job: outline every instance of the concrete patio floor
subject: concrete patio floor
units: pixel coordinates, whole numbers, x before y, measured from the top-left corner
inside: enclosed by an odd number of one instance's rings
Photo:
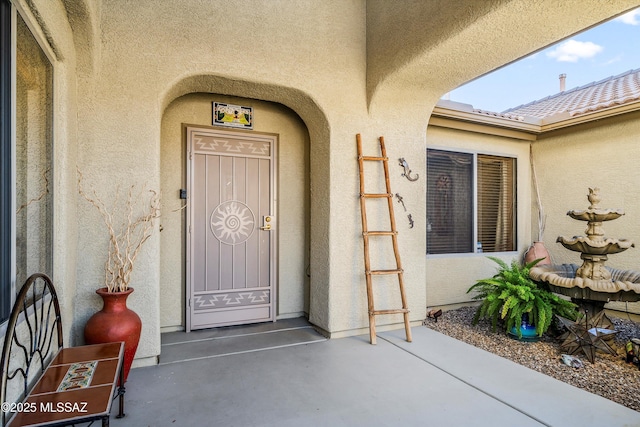
[[[225,328],[188,334],[180,333],[164,334],[160,365],[133,369],[127,382],[125,419],[111,419],[112,427],[137,426],[357,426],[547,426],[568,427],[607,426],[640,426],[640,413],[424,327],[413,327],[413,343],[406,343],[403,330],[378,333],[378,345],[369,345],[368,335],[326,340],[300,318],[243,328]]]

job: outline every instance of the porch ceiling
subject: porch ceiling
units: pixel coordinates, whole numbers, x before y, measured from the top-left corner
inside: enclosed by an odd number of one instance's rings
[[[430,97],[428,105],[433,106],[440,96],[454,88],[543,48],[555,42],[638,6],[638,0],[622,0],[613,2],[592,1],[594,7],[590,7],[582,0],[532,2],[525,0],[500,0],[479,2],[474,0],[437,0],[426,2],[415,0],[405,2],[403,8],[384,0],[367,0],[367,95],[370,109],[399,94],[415,98]]]

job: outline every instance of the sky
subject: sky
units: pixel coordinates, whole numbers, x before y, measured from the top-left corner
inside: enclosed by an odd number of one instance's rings
[[[454,101],[470,104],[475,108],[496,112],[501,112],[560,92],[559,75],[566,74],[566,90],[581,86],[623,73],[630,70],[640,68],[640,7],[621,16],[550,46],[545,49],[459,87],[442,97]]]

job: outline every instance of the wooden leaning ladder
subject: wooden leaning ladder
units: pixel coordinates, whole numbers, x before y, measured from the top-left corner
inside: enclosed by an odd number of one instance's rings
[[[364,242],[364,259],[368,306],[370,337],[371,344],[376,344],[376,336],[375,315],[381,315],[402,313],[404,317],[404,322],[407,342],[412,341],[409,317],[409,311],[404,288],[403,271],[398,246],[396,225],[393,206],[393,196],[390,186],[388,160],[383,136],[379,138],[381,153],[381,157],[362,156],[362,149],[361,134],[356,134],[358,158],[360,185],[360,202],[362,222],[362,231]],[[402,303],[402,309],[394,309],[376,310],[374,306],[374,296],[372,282],[372,277],[380,275],[397,275]],[[391,236],[396,264],[396,268],[388,270],[371,270],[369,247],[369,237]],[[387,199],[391,231],[368,231],[366,200],[371,199],[381,199],[382,197]],[[364,172],[364,161],[374,161],[383,163],[386,187],[386,193],[365,193]]]

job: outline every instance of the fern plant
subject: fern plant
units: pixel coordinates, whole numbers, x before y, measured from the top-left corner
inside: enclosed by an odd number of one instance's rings
[[[500,267],[496,275],[491,278],[480,280],[468,289],[467,293],[474,291],[478,292],[472,299],[483,301],[474,315],[473,324],[477,324],[480,318],[490,318],[492,325],[492,331],[496,331],[499,319],[503,319],[507,332],[514,326],[519,337],[522,337],[521,327],[523,316],[527,315],[529,323],[535,326],[537,335],[541,336],[549,329],[554,314],[571,319],[575,319],[577,314],[576,305],[541,287],[535,282],[529,278],[529,270],[543,259],[535,260],[522,266],[515,260],[509,265],[502,260],[494,257],[488,258],[497,263]]]

